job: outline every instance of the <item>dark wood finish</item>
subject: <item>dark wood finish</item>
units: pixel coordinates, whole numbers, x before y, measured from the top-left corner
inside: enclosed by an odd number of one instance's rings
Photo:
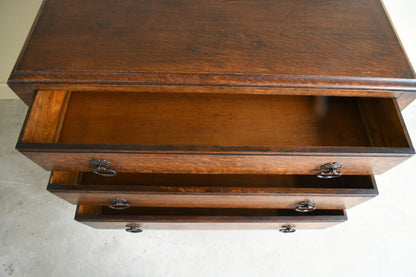
[[[58,83],[50,84],[29,84],[15,85],[9,82],[9,86],[15,91],[19,90],[19,95],[23,101],[29,105],[31,102],[33,91],[57,90],[62,91],[114,91],[115,89],[120,92],[151,92],[156,93],[160,92],[167,93],[209,93],[246,94],[284,95],[314,95],[327,96],[368,97],[373,97],[396,98],[401,110],[408,105],[415,99],[416,95],[412,92],[405,92],[397,90],[371,90],[349,89],[334,89],[312,88],[301,88],[303,89],[284,87],[257,87],[205,86],[192,86],[162,85],[158,86],[154,85],[131,85],[79,84],[62,84]]]
[[[286,174],[316,174],[322,164],[336,160],[344,164],[345,174],[374,174],[381,173],[403,160],[411,156],[414,152],[399,111],[393,99],[296,96],[206,94],[162,94],[99,92],[72,92],[68,104],[62,102],[62,108],[67,110],[57,141],[32,141],[25,139],[26,129],[45,132],[38,124],[43,125],[42,121],[30,120],[39,117],[38,112],[32,109],[24,127],[23,136],[16,148],[48,170],[89,171],[89,160],[93,158],[105,159],[113,163],[114,169],[121,172],[198,173],[253,173]],[[59,103],[48,101],[47,92],[41,92],[35,98],[33,106],[43,106],[58,110]],[[48,109],[43,109],[44,114],[48,115]],[[52,128],[59,125],[49,124]]]
[[[274,88],[315,88],[314,94],[319,94],[327,89],[354,89],[380,91],[386,90],[399,92],[416,90],[416,79],[379,0],[321,0],[317,1],[301,0],[289,3],[283,0],[241,1],[171,1],[165,0],[147,1],[127,0],[120,2],[101,0],[80,1],[46,0],[9,80],[9,85],[24,99],[28,101],[28,86],[34,87],[43,84],[83,84],[85,88],[91,85],[119,85],[257,87],[268,89],[268,93],[273,93]],[[215,92],[227,92],[226,88]]]
[[[277,87],[272,88],[264,87],[252,87],[210,86],[162,85],[158,86],[154,85],[135,85],[87,84],[76,84],[47,83],[43,84],[29,84],[18,86],[20,91],[24,88],[21,97],[28,105],[31,103],[33,91],[44,91],[48,90],[61,91],[83,91],[87,92],[108,91],[114,92],[115,90],[119,92],[158,93],[191,93],[228,94],[254,94],[277,95],[314,95],[327,96],[368,97],[374,97],[395,98],[399,101],[405,101],[408,105],[410,100],[401,97],[405,95],[415,95],[411,92],[405,93],[401,91],[387,90],[380,91],[374,90],[348,89],[301,88]],[[13,84],[9,84],[10,87],[14,87]]]
[[[78,205],[75,220],[96,228],[117,229],[124,229],[125,225],[131,223],[139,224],[143,230],[150,229],[273,229],[278,230],[282,225],[291,224],[296,225],[296,229],[318,229],[325,228],[346,221],[347,217],[344,210],[325,210],[315,211],[307,215],[295,212],[292,210],[270,209],[233,209],[211,208],[166,208],[144,207],[136,207],[117,211],[106,207],[83,205]]]
[[[311,152],[289,152],[259,154],[248,152],[243,155],[236,153],[225,154],[220,152],[209,154],[160,152],[151,154],[141,151],[128,150],[120,151],[97,149],[73,149],[66,147],[39,150],[27,149],[22,145],[20,151],[29,158],[47,170],[90,172],[89,159],[104,159],[113,163],[113,169],[120,173],[178,173],[217,174],[300,174],[313,175],[321,172],[320,166],[325,163],[337,161],[343,163],[343,167],[340,171],[345,175],[365,175],[380,174],[388,170],[412,156],[411,154],[395,153],[390,154],[361,152],[352,154],[347,148],[320,149],[321,153]],[[343,151],[341,154],[336,151]],[[392,149],[384,149],[388,151]]]
[[[397,145],[412,145],[401,115],[399,108],[394,101],[389,99],[377,98],[370,99],[362,97],[359,102],[359,108],[367,133],[371,146],[376,147],[381,147]],[[395,118],[392,114],[396,114],[400,118]]]
[[[277,229],[284,224],[296,224],[298,228],[321,228],[346,220],[345,209],[378,194],[373,177],[369,175],[382,173],[415,153],[399,111],[416,98],[416,78],[379,0],[269,0],[251,1],[125,0],[121,1],[99,0],[45,0],[8,81],[9,86],[27,103],[31,105],[16,148],[47,170],[65,171],[52,174],[49,190],[67,200],[78,204],[76,219],[97,228],[123,228],[126,223],[140,223],[144,229],[204,228]],[[111,162],[118,175],[112,178],[101,178],[90,173],[90,159],[104,159]],[[320,166],[329,162],[343,163],[341,180],[320,180],[313,177],[320,171]],[[125,211],[114,211],[104,207],[110,197],[128,198],[134,206]],[[293,212],[293,205],[302,200],[318,201],[318,211],[305,215]]]
[[[154,207],[193,207],[226,208],[268,208],[293,209],[297,207],[297,203],[308,200],[316,202],[316,209],[340,209],[349,208],[369,199],[378,194],[373,176],[344,176],[334,179],[319,179],[315,176],[301,175],[242,175],[206,174],[202,175],[182,174],[119,174],[113,177],[104,177],[91,173],[63,172],[52,172],[48,187],[49,191],[73,204],[81,204],[105,206],[109,204],[109,199],[120,198],[127,200],[131,206]]]

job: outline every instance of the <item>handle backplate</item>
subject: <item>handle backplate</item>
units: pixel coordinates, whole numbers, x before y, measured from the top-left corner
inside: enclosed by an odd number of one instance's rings
[[[130,207],[130,205],[127,200],[119,198],[113,198],[108,200],[109,204],[109,207],[112,209],[118,210],[122,210],[126,209]]]
[[[107,177],[112,176],[114,176],[118,173],[113,169],[111,168],[112,166],[111,162],[105,160],[97,159],[91,159],[89,162],[91,168],[94,173],[98,175]]]
[[[306,213],[307,212],[311,212],[316,210],[316,203],[312,201],[304,201],[297,203],[297,208],[296,206],[295,211],[300,212]]]
[[[341,173],[336,170],[342,168],[343,164],[338,162],[330,162],[332,163],[327,163],[323,165],[321,165],[320,169],[324,171],[317,174],[318,179],[319,178],[326,179],[336,178],[341,176],[343,174]]]
[[[140,227],[140,225],[136,224],[127,224],[125,227],[125,231],[133,233],[139,233],[143,231]]]
[[[285,226],[281,226],[281,229],[280,227],[279,232],[286,233],[293,233],[296,231],[295,227],[297,226],[293,225],[283,225]]]

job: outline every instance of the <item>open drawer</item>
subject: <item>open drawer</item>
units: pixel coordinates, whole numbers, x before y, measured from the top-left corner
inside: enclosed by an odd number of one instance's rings
[[[390,98],[292,96],[276,95],[198,94],[173,93],[88,92],[38,91],[35,96],[16,148],[47,170],[57,170],[87,172],[94,169],[109,175],[116,172],[165,173],[191,173],[302,174],[318,174],[322,165],[333,162],[342,164],[341,172],[348,175],[362,175],[382,173],[412,155],[414,151],[395,100]]]
[[[193,174],[119,174],[113,177],[104,177],[91,173],[63,172],[52,172],[48,186],[48,190],[54,194],[74,204],[81,204],[105,206],[115,209],[127,209],[134,206],[149,207],[189,207],[212,208],[268,208],[291,209],[300,212],[308,212],[321,209],[340,209],[349,208],[357,204],[372,198],[378,194],[373,176],[350,175],[332,179],[319,179],[314,176],[306,175],[265,175]]]
[[[322,229],[343,222],[347,220],[345,210],[325,210],[315,211],[306,215],[289,210],[279,209],[243,209],[203,208],[171,208],[149,207],[135,207],[125,210],[114,210],[107,207],[84,205],[78,205],[75,217],[75,220],[96,228],[115,229],[125,229],[130,232],[140,232],[147,229],[261,229],[272,229],[279,230],[286,233],[293,232],[297,229]]]

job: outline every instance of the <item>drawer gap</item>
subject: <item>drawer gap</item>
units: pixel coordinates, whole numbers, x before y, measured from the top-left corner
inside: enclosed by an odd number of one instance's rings
[[[103,206],[100,211],[101,216],[111,215],[136,216],[165,216],[169,217],[174,216],[200,216],[223,217],[242,216],[246,217],[265,216],[280,216],[303,217],[306,215],[298,212],[297,212],[292,209],[252,209],[230,208],[183,208],[171,207],[167,208],[153,207],[131,207],[125,210],[116,210]],[[318,210],[308,213],[307,217],[322,216],[344,216],[344,210],[332,209],[329,210]]]
[[[319,179],[315,176],[305,175],[241,174],[159,174],[121,173],[109,178],[86,172],[82,173],[75,172],[55,171],[51,176],[50,183],[57,186],[65,186],[69,185],[82,186],[113,186],[117,187],[126,186],[147,186],[152,187],[156,186],[171,187],[248,187],[287,188],[312,188],[345,189],[374,189],[375,185],[372,175],[346,175],[341,178],[327,179]]]

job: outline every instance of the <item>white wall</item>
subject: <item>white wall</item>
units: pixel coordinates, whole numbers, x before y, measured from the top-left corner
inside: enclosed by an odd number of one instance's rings
[[[0,99],[16,99],[17,97],[7,85],[7,80],[26,38],[42,2],[42,0],[0,0]]]

